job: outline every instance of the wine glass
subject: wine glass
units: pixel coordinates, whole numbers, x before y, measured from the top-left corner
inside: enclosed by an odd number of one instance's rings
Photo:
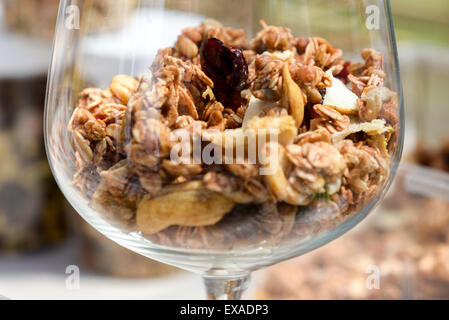
[[[212,299],[238,299],[246,288],[252,271],[307,253],[342,235],[363,220],[382,198],[393,180],[401,156],[403,140],[403,104],[395,41],[389,1],[330,0],[308,1],[238,0],[203,1],[199,0],[139,1],[130,6],[127,0],[115,1],[111,5],[119,7],[121,28],[99,32],[89,30],[99,16],[90,13],[96,1],[61,0],[49,78],[45,118],[46,147],[53,173],[63,193],[81,216],[98,230],[121,245],[145,256],[201,275],[205,281],[208,297]],[[112,18],[105,12],[102,20]]]

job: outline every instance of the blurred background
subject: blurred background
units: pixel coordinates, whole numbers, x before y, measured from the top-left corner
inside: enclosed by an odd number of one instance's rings
[[[397,180],[381,207],[355,230],[327,246],[307,255],[256,273],[253,286],[246,298],[276,299],[449,299],[449,84],[449,0],[391,0],[392,5],[405,95],[407,136],[404,156]],[[47,164],[43,142],[42,126],[47,72],[59,0],[0,0],[0,196],[0,295],[14,299],[129,299],[204,299],[200,278],[139,256],[119,247],[90,227],[72,210],[58,190]],[[132,15],[137,0],[120,1],[121,6],[114,5],[116,0],[85,0],[91,2],[96,33],[122,30],[123,12]],[[322,23],[322,13],[318,0],[310,10],[320,36],[338,35],[338,25],[348,23],[343,11],[340,21],[332,21],[332,28]],[[216,10],[212,1],[203,1],[202,13],[206,16]],[[289,20],[287,15],[287,24],[300,28],[300,22],[293,14]],[[78,269],[80,273],[79,286],[72,280]],[[289,7],[299,5],[302,1],[285,1]],[[270,8],[260,8],[266,15],[270,15]],[[239,21],[225,21],[234,25]]]

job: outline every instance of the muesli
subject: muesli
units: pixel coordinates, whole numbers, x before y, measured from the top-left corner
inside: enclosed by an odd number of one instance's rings
[[[370,48],[361,52],[364,63],[345,61],[342,51],[321,38],[296,38],[288,28],[267,25],[262,20],[262,30],[248,42],[245,31],[226,27],[215,21],[204,21],[200,26],[184,29],[173,47],[161,49],[150,68],[150,73],[137,79],[127,75],[116,75],[108,89],[91,88],[83,90],[69,125],[76,157],[77,172],[74,176],[74,184],[90,199],[91,205],[111,221],[130,230],[137,230],[158,244],[193,248],[226,247],[266,240],[276,243],[293,236],[297,238],[332,228],[364,206],[378,194],[389,175],[390,154],[395,151],[398,128],[398,95],[385,86],[386,75],[383,69],[383,55]]]

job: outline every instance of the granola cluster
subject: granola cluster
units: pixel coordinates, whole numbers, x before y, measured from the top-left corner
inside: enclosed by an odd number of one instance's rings
[[[303,234],[305,221],[318,212],[312,220],[319,223],[316,232],[337,224],[365,205],[377,195],[389,175],[389,154],[394,151],[398,127],[397,94],[384,86],[383,55],[371,49],[362,51],[363,63],[351,63],[342,58],[343,53],[321,38],[295,38],[288,28],[269,26],[262,22],[263,29],[249,42],[244,30],[225,27],[214,21],[204,21],[201,26],[184,29],[173,47],[161,49],[150,68],[150,75],[137,79],[124,75],[116,76],[107,90],[87,88],[82,93],[69,125],[72,135],[78,170],[74,177],[74,184],[91,200],[91,205],[110,219],[133,230],[137,230],[157,243],[187,247],[234,246],[236,239],[240,243],[266,240],[281,241],[291,234]]]

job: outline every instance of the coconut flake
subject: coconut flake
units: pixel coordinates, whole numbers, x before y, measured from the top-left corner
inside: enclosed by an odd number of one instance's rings
[[[251,96],[250,100],[249,105],[245,113],[242,126],[244,129],[247,128],[248,123],[254,118],[258,116],[262,113],[264,109],[268,108],[269,109],[277,107],[279,105],[275,102],[270,102],[264,101],[253,96]]]
[[[287,51],[278,51],[272,52],[266,51],[261,55],[266,55],[282,61],[287,62],[293,60],[294,56],[294,52],[290,50],[285,50]]]
[[[326,72],[332,81],[332,86],[326,89],[326,93],[323,104],[327,106],[335,108],[338,111],[344,114],[354,114],[358,113],[358,106],[357,104],[358,96],[348,89],[344,83],[340,80],[334,77],[331,69]]]
[[[377,119],[370,122],[361,123],[357,124],[351,124],[349,128],[343,131],[336,133],[332,135],[332,142],[335,144],[342,141],[347,137],[352,134],[359,132],[364,132],[371,136],[380,135],[390,132],[394,132],[394,129],[386,125],[386,120]]]

